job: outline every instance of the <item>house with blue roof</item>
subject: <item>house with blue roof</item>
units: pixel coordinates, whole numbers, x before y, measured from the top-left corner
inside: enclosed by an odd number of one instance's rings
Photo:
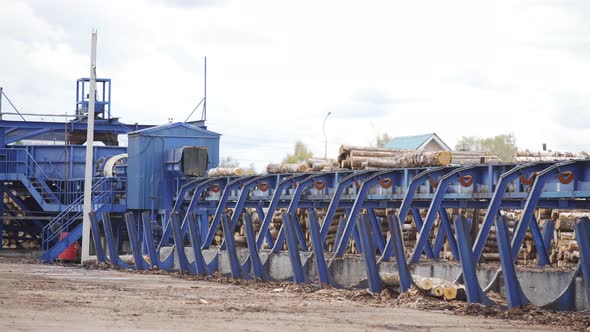
[[[410,136],[404,136],[392,138],[384,147],[386,148],[397,149],[417,150],[422,151],[452,151],[452,149],[447,145],[434,133],[429,134]]]

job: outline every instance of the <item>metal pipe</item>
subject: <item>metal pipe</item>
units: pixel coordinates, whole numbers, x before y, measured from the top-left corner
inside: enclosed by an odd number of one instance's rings
[[[77,117],[77,115],[73,114],[50,114],[30,113],[25,113],[19,112],[21,113],[11,112],[6,112],[1,114],[6,115],[16,115],[25,116],[23,115],[32,116],[37,116],[42,117],[40,116],[57,117]]]

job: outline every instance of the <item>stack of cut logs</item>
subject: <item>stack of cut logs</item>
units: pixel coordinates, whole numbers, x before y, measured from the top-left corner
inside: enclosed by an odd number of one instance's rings
[[[393,149],[342,145],[339,150],[338,162],[342,168],[357,170],[364,169],[387,168],[417,167],[434,166],[445,166],[451,164],[451,153],[447,151],[422,151]]]
[[[579,259],[579,249],[575,237],[575,225],[579,217],[590,215],[590,213],[579,211],[575,212],[569,211],[566,212],[562,211],[546,209],[538,209],[536,212],[536,219],[540,221],[540,227],[542,228],[547,220],[553,220],[555,223],[555,230],[548,253],[551,264],[560,267],[571,267],[577,263]],[[533,265],[537,263],[537,250],[532,235],[528,229],[524,239],[523,246],[517,258],[518,265]],[[492,262],[500,260],[497,246],[495,224],[491,229],[484,248],[483,257],[486,261]],[[511,235],[521,216],[520,210],[502,212],[507,220],[507,224]]]
[[[434,297],[443,298],[447,301],[454,300],[466,301],[466,294],[464,285],[458,284],[441,279],[428,277],[424,277],[416,275],[412,275],[412,278],[416,287]],[[400,282],[399,275],[387,272],[381,272],[379,273],[384,285],[389,287],[400,288]]]
[[[462,151],[452,151],[452,164],[463,165],[486,164],[498,164],[502,162],[497,155],[493,153],[487,152]]]
[[[22,223],[27,222],[26,220],[18,220],[19,217],[23,217],[24,213],[19,205],[15,203],[7,193],[4,193],[3,202],[5,207],[4,216],[2,223],[2,248],[7,249],[36,249],[40,248],[40,238],[39,234],[35,234],[23,231]],[[17,219],[10,218],[11,215]]]
[[[337,161],[333,159],[326,159],[310,158],[305,161],[305,163],[310,171],[334,171],[339,169],[339,165]]]
[[[458,151],[454,152],[448,151],[422,151],[393,149],[370,147],[352,146],[342,145],[339,150],[338,161],[341,168],[357,170],[366,169],[391,168],[417,167],[440,166],[446,166],[450,164],[468,165],[475,164],[495,164],[500,163],[500,159],[493,153],[480,152]]]
[[[515,154],[515,160],[518,162],[526,162],[549,161],[563,160],[578,159],[584,159],[588,158],[588,155],[584,153],[560,152],[554,151],[546,151],[534,152],[527,150],[522,151],[517,151]]]
[[[464,285],[456,284],[442,279],[434,278],[427,278],[414,275],[413,277],[414,283],[418,288],[429,293],[432,296],[440,298],[444,298],[446,300],[455,300],[466,301],[466,294]]]
[[[555,231],[548,254],[553,266],[564,267],[570,267],[578,262],[580,254],[574,231],[576,222],[580,217],[590,215],[588,211],[568,212],[546,209],[536,209],[536,219],[541,221],[540,228],[546,220],[554,219],[555,223]],[[517,265],[535,265],[537,258],[537,251],[530,230],[527,230],[522,248],[517,256]],[[402,224],[403,238],[407,256],[411,255],[418,236],[418,232],[412,214],[408,214]],[[500,258],[498,251],[495,225],[493,225],[484,246],[481,262],[499,262]],[[482,209],[476,210],[448,209],[449,219],[452,220],[454,215],[461,214],[469,219],[473,219],[476,226],[472,229],[471,235],[473,240],[477,237],[480,223],[483,222],[486,211]],[[326,244],[328,251],[333,252],[336,246],[335,241],[339,223],[346,222],[346,215],[344,209],[338,209],[329,224]],[[309,215],[306,209],[297,209],[296,213],[309,248],[312,244],[308,226]],[[282,215],[286,209],[280,209],[273,214],[269,229],[271,237],[275,242],[282,224]],[[521,210],[508,210],[501,212],[507,221],[508,230],[511,236],[521,217]],[[381,231],[384,241],[388,235],[388,228],[386,216],[399,212],[393,209],[374,209],[375,214],[381,221]],[[234,235],[237,246],[247,246],[246,235],[241,214]],[[254,209],[246,209],[252,219],[255,232],[259,231],[262,222]],[[358,254],[357,245],[351,236],[344,251],[348,254]],[[453,259],[449,244],[445,241],[439,257],[443,259]],[[436,217],[433,229],[429,236],[432,244],[441,226],[440,217]],[[218,228],[212,244],[217,245],[221,244],[223,237],[222,229]],[[322,209],[316,209],[318,222],[323,225],[326,211]],[[420,209],[420,214],[423,220],[426,216],[426,209]],[[227,209],[223,212],[231,217],[233,210]],[[262,248],[268,248],[266,242]],[[285,243],[281,249],[286,249]]]
[[[266,169],[268,174],[292,173],[304,173],[309,171],[309,167],[306,163],[288,164],[290,163],[274,164],[270,163],[272,164],[268,164]]]
[[[577,241],[575,239],[575,226],[579,218],[584,216],[588,217],[590,214],[588,211],[567,212],[563,211],[554,211],[553,216],[555,218],[555,228],[554,241],[549,256],[551,263],[557,262],[558,266],[570,266],[573,264],[577,264],[580,258],[580,253]]]

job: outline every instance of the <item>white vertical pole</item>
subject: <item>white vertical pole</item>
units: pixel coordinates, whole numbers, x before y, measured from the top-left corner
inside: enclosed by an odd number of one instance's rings
[[[90,223],[89,214],[91,211],[92,193],[93,163],[93,149],[94,127],[95,100],[96,82],[96,59],[97,37],[96,31],[92,31],[91,52],[91,61],[90,72],[89,95],[87,121],[87,132],[86,151],[85,172],[84,195],[83,218],[83,226],[82,245],[81,262],[83,263],[89,259],[90,253]]]

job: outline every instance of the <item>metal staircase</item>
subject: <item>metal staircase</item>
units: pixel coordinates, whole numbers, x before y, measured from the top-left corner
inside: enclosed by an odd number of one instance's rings
[[[82,236],[82,223],[77,223],[82,219],[83,213],[83,204],[84,198],[81,194],[77,199],[70,204],[63,210],[44,227],[42,234],[42,247],[43,253],[41,260],[45,262],[52,262],[66,249]],[[96,178],[92,187],[92,205],[91,210],[99,212],[109,211],[114,201],[115,192],[113,189],[113,178],[104,178]],[[59,239],[61,233],[68,233],[63,239]]]
[[[62,203],[58,198],[61,194],[62,189],[57,186],[50,186],[51,180],[27,149],[15,148],[2,148],[0,151],[0,179],[6,181],[12,181],[17,180],[22,182],[32,196],[45,211],[57,210]]]

